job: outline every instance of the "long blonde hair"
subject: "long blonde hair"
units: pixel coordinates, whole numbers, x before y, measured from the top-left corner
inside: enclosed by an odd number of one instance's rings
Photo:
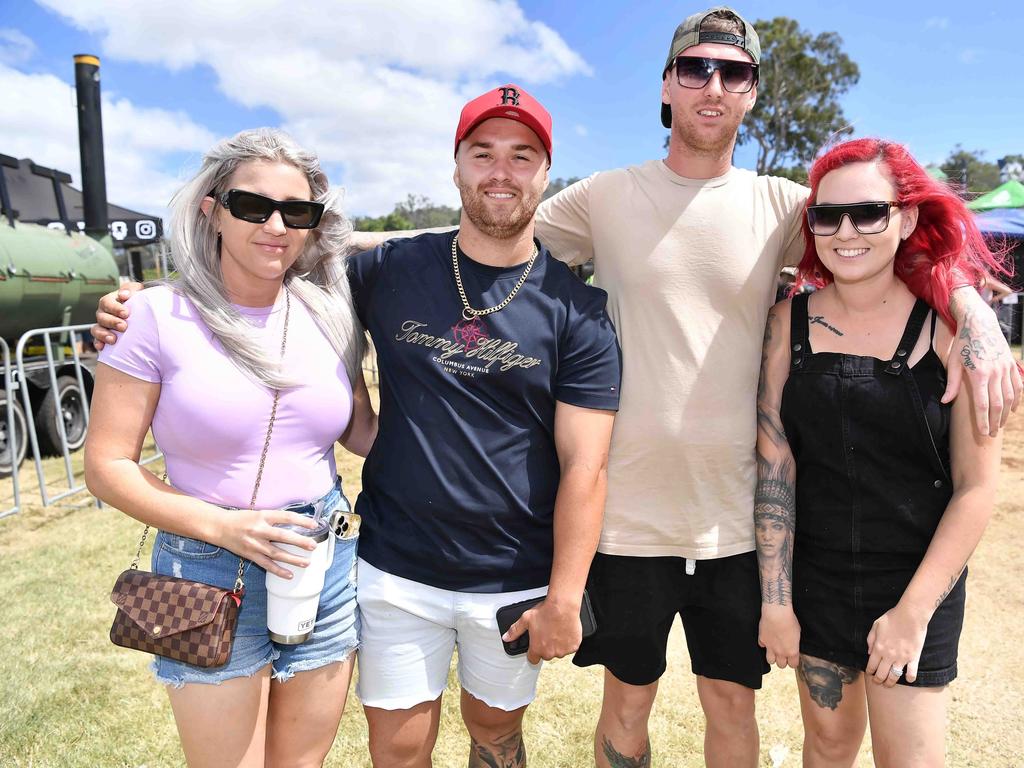
[[[297,384],[280,370],[278,359],[258,345],[251,325],[230,302],[221,274],[218,235],[212,218],[200,210],[204,197],[225,193],[228,181],[241,164],[257,160],[288,163],[303,172],[309,183],[313,199],[326,205],[319,227],[310,232],[305,249],[285,275],[284,284],[307,307],[343,362],[353,386],[359,374],[365,345],[363,330],[355,316],[345,262],[352,225],[342,212],[338,191],[332,190],[316,156],[298,146],[290,136],[276,129],[260,128],[244,131],[215,145],[204,157],[200,171],[176,193],[171,202],[170,254],[179,276],[167,283],[192,301],[201,318],[222,345],[230,360],[249,377],[272,388],[284,388]]]

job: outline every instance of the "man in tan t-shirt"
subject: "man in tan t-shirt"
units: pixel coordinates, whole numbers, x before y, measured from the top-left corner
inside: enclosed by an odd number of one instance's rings
[[[597,766],[651,765],[647,720],[666,664],[667,637],[676,614],[681,615],[701,703],[706,716],[705,759],[708,765],[756,766],[759,735],[754,714],[754,693],[769,667],[757,640],[761,605],[753,520],[755,481],[756,394],[762,335],[781,266],[797,264],[804,250],[801,228],[807,189],[792,182],[735,168],[730,163],[739,125],[755,102],[760,50],[756,31],[732,10],[719,8],[689,16],[676,30],[663,72],[662,121],[671,131],[668,158],[597,174],[566,189],[538,208],[536,233],[557,257],[576,265],[594,259],[595,283],[609,293],[608,306],[624,352],[620,410],[613,430],[604,529],[587,585],[598,621],[598,633],[583,642],[574,662],[606,666],[604,701],[594,743]]]
[[[768,666],[756,640],[761,606],[753,522],[755,399],[762,334],[780,268],[799,259],[803,246],[800,230],[806,189],[792,182],[732,167],[731,159],[739,124],[754,104],[760,51],[756,32],[731,10],[692,15],[676,30],[662,82],[663,123],[671,129],[668,159],[598,174],[572,186],[542,205],[537,214],[537,234],[556,256],[576,264],[594,258],[595,282],[609,293],[608,306],[624,353],[620,419],[613,431],[604,530],[587,586],[598,618],[598,633],[584,642],[574,661],[581,666],[598,663],[606,666],[605,695],[595,748],[598,766],[650,765],[647,720],[666,661],[667,638],[676,613],[681,615],[707,726],[705,756],[708,764],[756,765],[758,746],[753,694]]]

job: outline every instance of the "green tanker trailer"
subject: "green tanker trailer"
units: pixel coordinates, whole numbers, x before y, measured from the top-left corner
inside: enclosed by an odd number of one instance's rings
[[[98,60],[91,56],[75,56],[83,190],[84,234],[66,208],[65,193],[74,194],[67,174],[0,154],[0,336],[9,346],[14,393],[9,404],[6,391],[8,375],[0,361],[0,477],[8,475],[24,458],[29,440],[20,387],[28,387],[41,453],[62,453],[59,420],[63,421],[68,448],[74,452],[85,442],[86,404],[92,389],[95,355],[89,344],[78,347],[85,393],[80,390],[68,337],[53,336],[50,357],[55,360],[57,388],[52,387],[43,336],[29,338],[24,359],[24,381],[17,380],[15,355],[18,339],[29,330],[92,322],[98,298],[119,285],[119,271],[113,255],[106,197],[100,121]],[[152,240],[159,236],[159,219],[143,219],[146,233]],[[49,225],[28,222],[21,208],[32,208],[35,220],[49,221]],[[127,228],[123,222],[114,222],[122,242]],[[12,455],[12,431],[16,436],[16,453]]]
[[[13,221],[13,214],[0,219],[0,337],[8,343],[13,368],[16,342],[29,329],[85,323],[93,318],[98,298],[118,286],[118,269],[111,252],[91,237],[77,233],[70,234],[40,225]],[[47,454],[60,453],[60,433],[55,419],[63,418],[69,449],[78,450],[85,438],[85,400],[70,362],[62,363],[66,356],[65,346],[58,344],[51,352],[57,360],[57,392],[50,384],[42,338],[33,338],[25,362],[25,384],[31,388],[32,402],[37,405],[34,418],[41,451]],[[17,464],[23,459],[27,448],[26,420],[20,400],[14,396],[12,419],[7,419],[5,381],[0,380],[0,476],[9,474],[11,466],[11,429],[17,430]],[[91,394],[92,353],[85,349],[79,350],[86,359],[82,380]],[[0,164],[9,159],[0,155]]]
[[[0,336],[8,342],[13,350],[18,338],[28,329],[84,323],[93,319],[98,298],[118,285],[118,268],[111,252],[91,237],[77,233],[70,234],[35,224],[17,222],[13,224],[5,217],[0,223]]]

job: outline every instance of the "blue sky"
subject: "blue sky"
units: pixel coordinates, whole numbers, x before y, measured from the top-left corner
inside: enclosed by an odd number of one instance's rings
[[[281,125],[320,153],[333,180],[345,186],[350,214],[383,214],[410,192],[457,205],[451,180],[451,138],[462,102],[489,87],[514,80],[539,98],[553,114],[555,129],[553,176],[570,177],[662,156],[665,132],[658,119],[660,71],[675,24],[699,6],[652,1],[563,3],[505,0],[318,2],[165,0],[0,0],[0,151],[79,174],[73,104],[73,53],[93,53],[101,56],[108,185],[112,201],[157,214],[214,139],[254,125]],[[861,70],[861,81],[841,102],[858,135],[880,135],[904,141],[923,162],[941,162],[956,143],[985,151],[988,160],[1024,151],[1024,95],[1016,30],[1024,27],[1024,2],[863,2],[840,5],[792,0],[754,1],[735,6],[750,20],[789,15],[810,32],[836,31]],[[753,149],[740,147],[735,164],[753,167]]]

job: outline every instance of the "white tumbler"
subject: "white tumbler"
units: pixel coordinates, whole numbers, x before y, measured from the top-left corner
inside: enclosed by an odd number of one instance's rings
[[[279,527],[313,539],[318,544],[312,552],[294,545],[280,542],[274,544],[285,551],[309,559],[309,565],[305,568],[278,562],[280,566],[289,570],[294,574],[292,579],[284,579],[267,571],[266,584],[268,604],[267,613],[267,623],[270,639],[281,644],[296,645],[304,642],[312,635],[326,572],[333,562],[334,540],[328,521],[322,520],[314,530],[288,524]]]

